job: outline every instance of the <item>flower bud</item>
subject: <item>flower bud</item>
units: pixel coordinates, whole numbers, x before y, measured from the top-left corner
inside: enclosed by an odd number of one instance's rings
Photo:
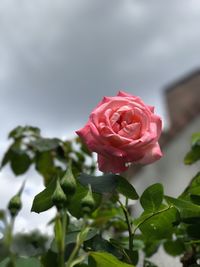
[[[22,206],[21,198],[19,194],[17,194],[11,198],[8,204],[8,209],[12,217],[18,216],[17,215],[20,210],[21,210]]]
[[[89,187],[88,191],[86,195],[82,200],[81,202],[81,206],[83,211],[83,213],[88,214],[89,214],[94,210],[95,204],[95,200],[94,200],[90,184]]]
[[[71,163],[70,163],[67,170],[65,174],[61,180],[61,186],[65,194],[70,196],[74,195],[74,194],[76,190],[77,184],[76,185],[76,180],[72,172],[71,165]]]
[[[52,201],[55,206],[59,209],[63,207],[66,204],[67,200],[67,199],[64,192],[63,191],[60,185],[60,182],[58,178],[57,180],[56,187],[54,192],[52,196]]]

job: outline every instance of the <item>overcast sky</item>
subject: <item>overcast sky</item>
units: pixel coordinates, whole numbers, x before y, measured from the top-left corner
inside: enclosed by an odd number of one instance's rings
[[[46,135],[59,137],[72,136],[75,130],[83,126],[87,119],[89,113],[104,95],[115,95],[120,88],[143,98],[146,103],[156,106],[156,110],[164,118],[166,114],[164,107],[163,89],[176,79],[199,67],[200,59],[200,0],[170,0],[166,1],[156,0],[50,0],[1,0],[0,5],[0,123],[1,127],[0,136],[0,156],[7,145],[6,140],[7,132],[17,125],[31,124],[40,127]],[[0,191],[1,197],[7,183],[3,181],[8,171],[0,174]],[[0,205],[0,209],[6,202],[6,196],[10,195],[9,190]],[[21,180],[16,181],[16,189]]]

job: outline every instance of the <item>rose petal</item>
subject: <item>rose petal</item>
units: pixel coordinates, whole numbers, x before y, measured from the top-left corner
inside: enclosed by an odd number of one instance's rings
[[[137,139],[138,138],[140,133],[141,125],[140,123],[133,123],[128,125],[127,125],[118,132],[119,135],[122,136],[133,139]]]
[[[158,143],[157,143],[153,145],[152,145],[148,148],[149,149],[145,151],[144,156],[144,157],[136,162],[137,163],[146,164],[153,163],[155,161],[159,160],[163,155],[160,149],[160,147]]]
[[[153,106],[148,105],[148,107],[153,114],[155,110],[155,107]]]
[[[83,128],[77,131],[76,132],[83,141],[87,144],[88,148],[92,151],[94,151],[95,147],[98,146],[98,143],[97,143],[95,138],[93,136],[91,132],[91,129],[89,123],[87,123]]]

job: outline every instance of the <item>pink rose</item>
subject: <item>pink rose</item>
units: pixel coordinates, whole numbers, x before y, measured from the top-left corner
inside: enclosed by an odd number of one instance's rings
[[[158,141],[162,128],[162,122],[160,117],[154,114],[154,107],[146,105],[140,98],[126,93],[122,91],[120,91],[117,96],[111,97],[104,97],[103,99],[92,112],[86,125],[81,129],[77,131],[77,133],[87,145],[90,150],[98,153],[98,159],[99,169],[103,172],[107,172],[120,173],[128,169],[128,163],[137,163],[146,164],[151,163],[161,158],[162,154]]]

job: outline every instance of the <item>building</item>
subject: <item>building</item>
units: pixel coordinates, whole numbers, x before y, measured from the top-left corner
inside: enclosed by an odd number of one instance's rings
[[[140,194],[141,194],[146,187],[154,183],[159,182],[163,184],[166,191],[165,194],[168,194],[172,196],[177,196],[182,192],[189,182],[192,177],[197,173],[199,163],[189,166],[185,166],[183,162],[184,157],[190,148],[190,142],[192,133],[200,131],[200,70],[194,72],[166,88],[165,93],[166,107],[168,112],[169,128],[163,132],[159,142],[164,154],[163,158],[156,162],[150,165],[134,167],[128,171],[128,176],[132,177],[132,182]]]

